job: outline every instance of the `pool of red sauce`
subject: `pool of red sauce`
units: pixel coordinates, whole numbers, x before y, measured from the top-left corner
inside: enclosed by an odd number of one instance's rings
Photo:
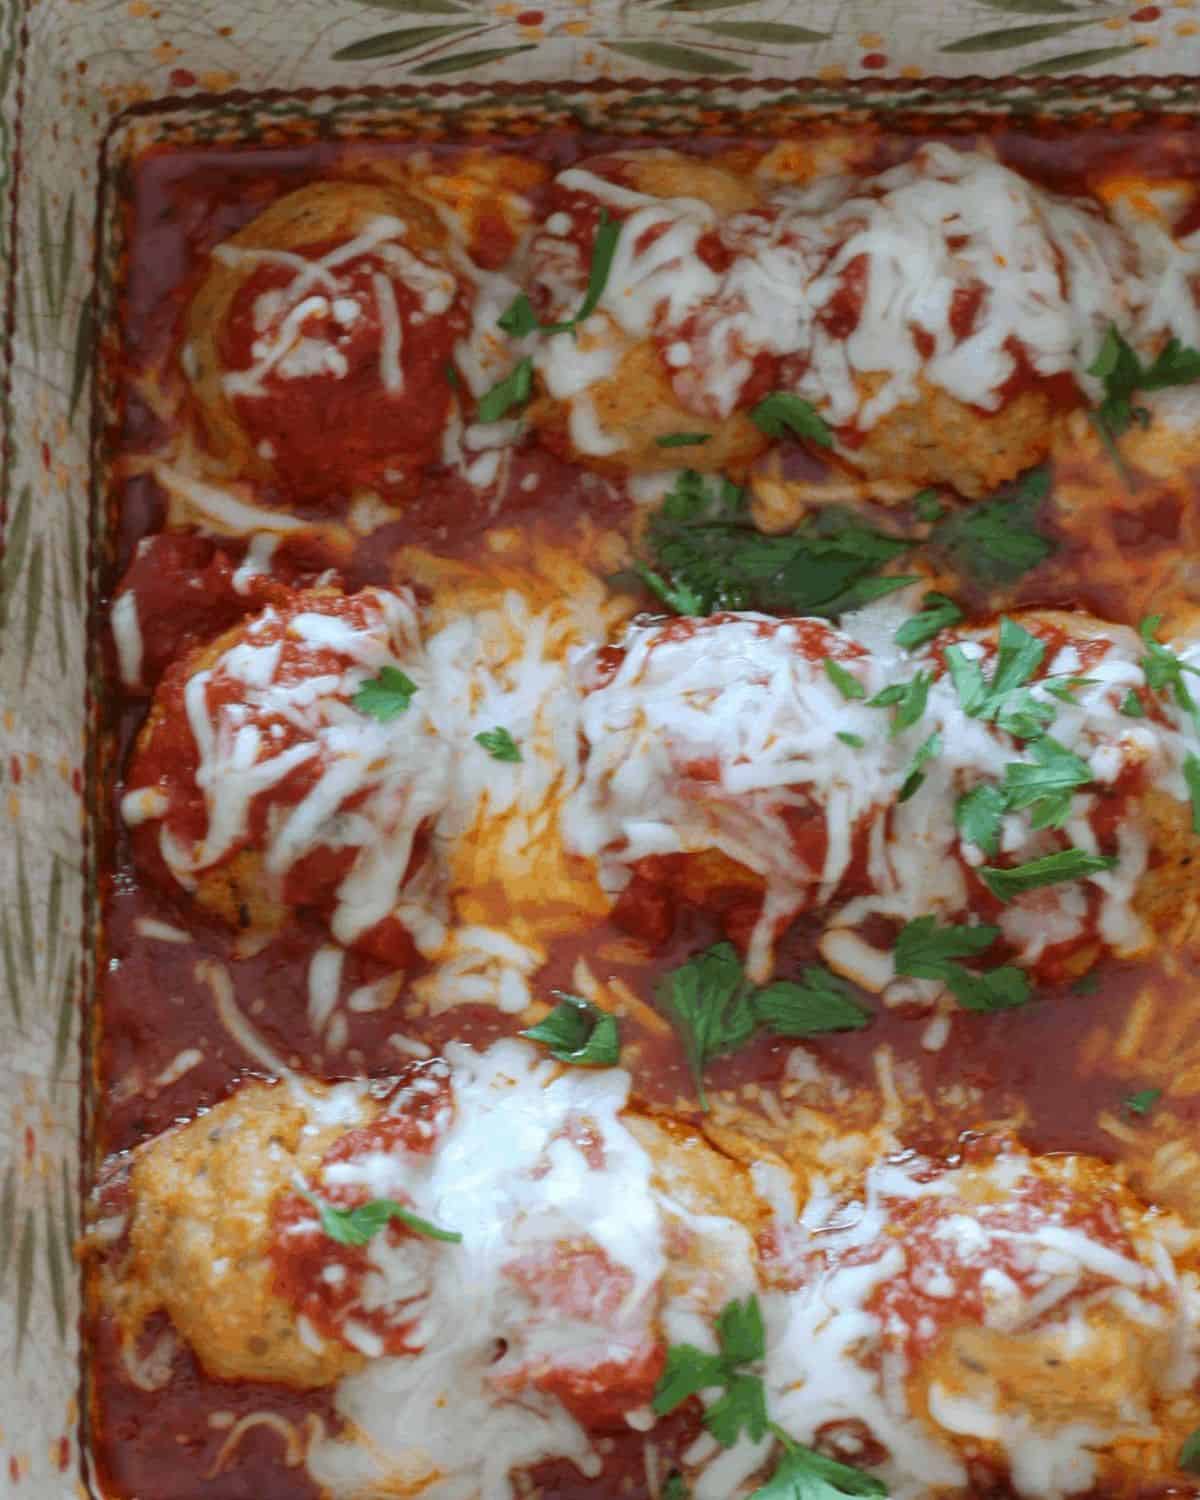
[[[484,1044],[513,1025],[491,1008],[462,1008],[431,1021],[392,1013],[350,1016],[347,1047],[331,1056],[306,1020],[306,969],[324,929],[301,919],[259,955],[237,959],[232,934],[188,907],[185,897],[139,882],[115,811],[122,788],[117,774],[102,839],[101,888],[104,913],[95,1159],[126,1150],[225,1096],[245,1074],[264,1071],[221,1027],[195,965],[204,957],[224,962],[233,976],[238,1004],[263,1040],[291,1065],[321,1075],[388,1074],[403,1060],[386,1041],[397,1029],[437,1046],[453,1036]],[[1093,994],[1047,993],[1025,1009],[992,1016],[958,1015],[950,1044],[931,1055],[918,1045],[922,1023],[883,1013],[866,1032],[827,1037],[814,1044],[825,1062],[853,1081],[873,1082],[872,1054],[881,1043],[917,1066],[928,1089],[960,1080],[980,1091],[981,1103],[968,1119],[947,1118],[916,1147],[945,1151],[976,1120],[1023,1098],[1032,1122],[1025,1139],[1034,1150],[1085,1150],[1108,1156],[1112,1144],[1095,1122],[1125,1091],[1108,1078],[1072,1079],[1072,1055],[1084,1028],[1101,1020],[1113,1027],[1149,969],[1108,965]],[[275,1387],[212,1380],[181,1350],[170,1382],[156,1393],[137,1390],[122,1376],[110,1324],[99,1316],[92,1323],[90,1407],[94,1457],[106,1493],[160,1500],[209,1495],[227,1500],[298,1500],[315,1492],[303,1467],[286,1467],[279,1436],[261,1427],[244,1437],[232,1467],[208,1477],[229,1426],[212,1426],[210,1416],[267,1409],[298,1422],[308,1411],[334,1422],[329,1392],[301,1394]],[[148,152],[129,176],[129,250],[123,307],[124,345],[130,371],[146,368],[170,352],[208,251],[280,195],[335,169],[341,147],[320,143],[295,146]],[[567,534],[578,509],[619,524],[624,504],[603,481],[574,472],[542,449],[519,456],[515,474],[539,475],[531,494],[514,483],[500,503],[481,499],[451,475],[433,473],[401,523],[369,538],[341,569],[347,588],[391,581],[393,549],[412,543],[449,555],[475,556],[489,524],[534,521]],[[1149,179],[1200,175],[1200,135],[1165,125],[1117,131],[1109,125],[1068,130],[1034,122],[1026,130],[988,129],[1003,158],[1051,188],[1069,191],[1122,167]],[[647,1494],[641,1434],[608,1438],[605,1474],[590,1482],[567,1463],[546,1464],[536,1475],[546,1500],[587,1500]],[[1017,597],[1022,603],[1085,608],[1118,620],[1130,614],[1119,590],[1080,575],[1082,549],[1063,536],[1056,557],[1022,581]],[[152,479],[129,479],[111,536],[105,587],[110,595],[139,541],[164,525],[163,497]],[[639,1034],[642,1049],[634,1087],[649,1107],[665,1107],[693,1093],[681,1052],[672,1042]],[[711,1067],[710,1090],[782,1078],[790,1046],[767,1038]],[[120,767],[145,713],[145,699],[122,697],[109,650],[106,727],[113,766]],[[555,168],[631,141],[552,134],[522,142],[521,149]],[[684,909],[655,962],[664,971],[722,935],[704,914]],[[544,990],[567,986],[574,959],[619,935],[603,922],[594,932],[559,944],[539,982]],[[129,388],[115,442],[124,451],[145,451],[163,436],[156,419]],[[1124,544],[1133,564],[1171,546],[1172,516],[1148,514],[1131,521]],[[780,943],[780,972],[786,975],[812,959],[815,931],[800,921]],[[659,1423],[653,1441],[664,1455],[679,1450],[693,1433],[694,1412]],[[205,1059],[178,1081],[160,1089],[149,1083],[185,1048],[201,1048]],[[917,139],[955,137],[940,124],[920,136],[880,137],[879,165],[903,157]],[[343,983],[362,984],[388,971],[368,956],[349,954]],[[188,944],[146,940],[136,925],[149,918],[188,930]],[[609,964],[649,1000],[652,986],[643,967]],[[965,592],[981,614],[1008,602]],[[743,143],[713,139],[693,146],[699,154]],[[1008,1491],[981,1476],[979,1494]],[[403,155],[409,147],[381,144],[380,154]],[[1179,985],[1200,981],[1190,970]]]

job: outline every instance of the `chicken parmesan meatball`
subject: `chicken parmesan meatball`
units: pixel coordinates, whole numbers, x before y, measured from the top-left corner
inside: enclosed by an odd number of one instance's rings
[[[412,958],[413,944],[440,938],[425,856],[427,833],[447,794],[447,751],[429,716],[428,682],[415,599],[408,590],[367,589],[348,597],[330,588],[295,591],[172,665],[162,677],[131,757],[121,809],[140,864],[251,940],[274,936],[294,909],[309,910],[326,922],[335,938],[401,964]]]
[[[1177,323],[1191,325],[1195,308],[1152,301],[1138,275],[1140,247],[1089,198],[1061,198],[1035,186],[985,153],[934,143],[873,177],[844,171],[794,186],[761,175],[740,195],[713,187],[713,165],[614,155],[571,167],[556,178],[554,208],[532,246],[533,298],[543,322],[567,319],[603,281],[595,310],[573,337],[546,336],[533,356],[544,395],[532,412],[547,439],[591,466],[640,471],[677,467],[681,448],[690,466],[716,470],[742,467],[776,437],[804,443],[835,477],[883,500],[906,498],[922,485],[945,484],[972,498],[986,494],[1047,456],[1062,414],[1097,396],[1100,382],[1088,371],[1112,323],[1140,348],[1158,349]],[[620,226],[610,268],[602,278],[601,227],[606,221]]]
[[[212,251],[212,265],[189,307],[184,361],[213,456],[231,471],[271,484],[291,500],[341,502],[359,490],[400,498],[412,492],[424,468],[438,457],[454,394],[446,372],[456,341],[467,326],[472,287],[439,219],[426,203],[402,187],[336,181],[316,183],[284,196]]]
[[[589,1472],[592,1439],[648,1406],[678,1330],[712,1323],[725,1303],[756,1286],[756,1234],[766,1229],[766,1213],[744,1167],[719,1156],[700,1137],[638,1117],[628,1107],[629,1075],[617,1069],[562,1068],[525,1042],[505,1040],[479,1052],[458,1042],[389,1083],[327,1087],[299,1079],[246,1085],[225,1103],[140,1149],[131,1172],[128,1247],[112,1276],[123,1335],[132,1340],[150,1313],[163,1309],[209,1373],[308,1386],[336,1382],[336,1410],[372,1454],[374,1486],[389,1493],[418,1494],[438,1476],[464,1487],[552,1457],[570,1459]],[[308,1452],[314,1478],[328,1483],[351,1454],[350,1439],[330,1438]]]
[[[721,917],[759,983],[772,974],[774,938],[796,915],[820,914],[825,961],[869,989],[898,994],[922,976],[862,935],[872,925],[979,923],[990,928],[989,963],[1012,959],[1047,983],[1076,976],[1104,952],[1132,956],[1194,914],[1192,888],[1178,878],[1197,854],[1185,765],[1198,740],[1192,716],[1146,678],[1143,644],[1132,632],[1075,615],[1031,614],[986,630],[955,628],[913,653],[894,645],[894,630],[905,617],[888,606],[845,617],[841,626],[739,613],[632,626],[620,645],[599,650],[583,666],[581,723],[586,749],[583,783],[564,814],[567,845],[597,860],[618,921],[651,944],[668,938],[676,904],[698,904]]]
[[[867,1453],[892,1494],[910,1496],[991,1489],[1039,1500],[1100,1493],[1126,1494],[1151,1476],[1169,1477],[1198,1405],[1192,1388],[1196,1334],[1189,1304],[1197,1286],[1197,1234],[1191,1227],[1136,1200],[1114,1168],[1085,1155],[1033,1156],[1008,1138],[974,1138],[958,1161],[942,1162],[904,1152],[876,1162],[848,1200],[823,1188],[796,1223],[781,1222],[767,1262],[769,1316],[778,1341],[768,1359],[768,1379],[779,1424],[801,1441],[819,1440],[846,1453]]]

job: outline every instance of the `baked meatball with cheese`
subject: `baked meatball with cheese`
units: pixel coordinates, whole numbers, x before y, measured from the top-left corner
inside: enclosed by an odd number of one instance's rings
[[[1012,957],[1046,983],[1073,978],[1105,951],[1127,956],[1149,950],[1156,934],[1189,926],[1196,914],[1191,885],[1181,877],[1198,854],[1184,763],[1197,746],[1197,727],[1172,697],[1147,685],[1142,644],[1131,631],[1076,615],[1031,613],[988,630],[955,627],[911,654],[891,643],[903,615],[881,616],[878,609],[844,617],[840,625],[738,613],[631,626],[620,645],[603,649],[583,665],[582,730],[587,749],[583,782],[564,815],[568,847],[597,859],[619,923],[654,945],[670,936],[675,908],[695,904],[715,914],[747,952],[749,972],[759,983],[771,976],[775,937],[805,912],[821,912],[825,961],[873,991],[889,989],[896,977],[894,954],[862,937],[873,924],[982,922],[996,929],[989,964]],[[1139,716],[1122,712],[1132,694]]]
[[[456,342],[466,327],[473,285],[434,210],[404,186],[329,181],[310,185],[282,197],[211,252],[211,267],[189,306],[184,358],[213,459],[232,473],[269,483],[295,500],[338,502],[361,490],[398,498],[412,492],[424,468],[439,457],[454,394],[446,371]]]
[[[923,485],[946,484],[974,499],[1045,458],[1062,415],[1094,396],[1099,385],[1087,370],[1113,322],[1147,347],[1160,345],[1165,333],[1137,292],[1138,246],[1093,200],[1060,198],[1036,187],[985,153],[936,144],[873,176],[841,171],[792,186],[765,172],[727,188],[718,165],[627,154],[587,161],[558,175],[551,210],[532,246],[532,296],[544,322],[570,318],[595,284],[599,227],[604,218],[620,225],[613,260],[594,312],[573,335],[546,336],[533,356],[543,394],[532,412],[546,440],[596,468],[642,471],[688,465],[712,470],[742,467],[776,437],[804,442],[837,480],[886,501],[906,498]]]
[[[412,894],[425,866],[425,836],[447,793],[447,749],[427,715],[428,685],[416,603],[409,590],[366,589],[353,596],[324,588],[294,592],[174,663],[162,677],[130,760],[122,809],[139,861],[251,940],[271,937],[298,907],[316,912],[339,940],[404,964],[429,923],[437,924],[429,893]]]

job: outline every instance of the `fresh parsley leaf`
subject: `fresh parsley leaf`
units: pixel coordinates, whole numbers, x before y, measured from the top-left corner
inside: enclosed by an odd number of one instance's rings
[[[521,762],[523,758],[519,747],[507,729],[497,725],[493,730],[481,732],[475,736],[475,740],[494,759],[501,762],[516,763]]]
[[[1100,975],[1094,970],[1090,970],[1072,983],[1070,987],[1070,993],[1078,995],[1088,995],[1096,993],[1100,987]]]
[[[725,479],[712,485],[692,470],[684,471],[645,528],[646,559],[637,565],[638,576],[671,608],[687,615],[707,615],[722,609],[756,609],[780,615],[819,615],[832,618],[916,581],[911,577],[878,577],[882,569],[905,552],[911,543],[871,530],[850,512],[824,506],[793,533],[775,536],[759,533],[746,512],[743,491]]]
[[[993,894],[1001,901],[1007,903],[1023,892],[1056,884],[1076,880],[1113,868],[1117,862],[1117,857],[1097,855],[1072,847],[1014,867],[982,866],[978,873]]]
[[[709,442],[712,434],[705,433],[679,432],[661,436],[655,439],[656,446],[663,448],[672,448],[699,445]]]
[[[1133,718],[1146,718],[1146,709],[1136,690],[1130,689],[1125,696],[1120,706],[1120,711],[1122,715]]]
[[[891,684],[873,696],[867,703],[867,707],[892,707],[899,703],[905,695],[908,684]]]
[[[606,210],[602,208],[592,248],[588,284],[583,302],[573,317],[561,322],[541,326],[541,332],[548,334],[573,331],[595,311],[607,285],[621,229],[621,222],[611,219]]]
[[[762,1439],[769,1427],[762,1378],[742,1368],[765,1357],[765,1335],[758,1298],[752,1295],[742,1302],[732,1301],[723,1308],[717,1320],[717,1336],[721,1354],[714,1355],[687,1344],[668,1347],[665,1370],[657,1383],[652,1402],[654,1412],[663,1416],[692,1396],[709,1389],[723,1387],[723,1394],[704,1411],[704,1424],[724,1446],[732,1446],[744,1430],[753,1442]]]
[[[1031,992],[1027,975],[1010,964],[979,973],[967,969],[958,960],[976,956],[990,948],[999,934],[999,929],[989,925],[940,927],[932,915],[910,921],[898,936],[894,952],[896,974],[942,982],[964,1008],[979,1011],[990,1011],[1015,1007],[1027,1003]]]
[[[522,406],[529,400],[532,390],[533,360],[526,356],[516,364],[510,373],[485,393],[478,403],[476,416],[479,423],[488,423],[500,420],[513,408]]]
[[[825,448],[833,447],[833,434],[828,425],[811,403],[790,393],[775,390],[751,409],[750,418],[769,437],[782,438],[790,433]]]
[[[758,1020],[779,1036],[800,1037],[839,1031],[861,1029],[870,1024],[871,1015],[852,999],[849,987],[824,968],[816,965],[804,968],[800,981],[777,980],[761,989],[753,996],[753,1009]]]
[[[376,1199],[348,1211],[323,1202],[314,1196],[304,1192],[304,1197],[317,1209],[322,1229],[327,1236],[342,1244],[359,1247],[365,1245],[391,1220],[396,1220],[414,1232],[423,1236],[448,1243],[460,1243],[463,1239],[460,1233],[443,1229],[422,1218],[395,1201],[388,1199]]]
[[[750,1496],[748,1500],[841,1500],[845,1497],[886,1497],[889,1491],[883,1482],[861,1470],[829,1458],[813,1449],[794,1442],[779,1428],[772,1423],[772,1429],[784,1447],[784,1454],[770,1479]]]
[[[912,500],[913,513],[917,520],[927,523],[932,523],[941,519],[945,513],[945,507],[939,498],[937,489],[929,488],[918,493]]]
[[[514,337],[522,338],[538,330],[539,324],[536,314],[526,293],[519,293],[497,321],[500,328]]]
[[[1171,691],[1178,706],[1200,726],[1200,709],[1187,683],[1185,674],[1200,675],[1200,669],[1182,661],[1179,657],[1155,638],[1163,617],[1155,615],[1143,619],[1139,625],[1139,632],[1147,649],[1140,663],[1148,686],[1155,692]]]
[[[861,736],[852,732],[844,731],[837,731],[836,736],[839,740],[851,747],[860,749],[864,747],[865,743],[865,739]]]
[[[661,979],[655,991],[658,1003],[675,1027],[681,1039],[696,1086],[701,1109],[708,1109],[703,1084],[704,1069],[711,1059],[746,1045],[755,1031],[755,1018],[750,999],[752,987],[746,979],[737,952],[731,943],[720,943],[697,955]]]
[[[693,1500],[692,1493],[681,1474],[677,1471],[672,1471],[667,1477],[661,1492],[661,1500]]]
[[[1003,789],[1008,810],[1030,809],[1031,825],[1034,829],[1060,827],[1067,819],[1075,790],[1091,783],[1093,779],[1089,765],[1058,742],[1047,735],[1033,741],[1029,748],[1034,763],[1013,762],[1006,765]]]
[[[953,644],[945,649],[944,658],[963,711],[968,716],[975,717],[980,715],[988,700],[988,686],[979,661],[967,655],[961,645]]]
[[[1008,617],[1002,617],[999,628],[996,659],[990,690],[992,697],[1000,697],[1028,683],[1034,676],[1044,658],[1046,649],[1045,642],[1033,635]]]
[[[1149,414],[1133,404],[1134,393],[1188,384],[1200,378],[1200,351],[1183,346],[1178,339],[1172,338],[1148,365],[1143,365],[1139,357],[1114,325],[1110,326],[1100,349],[1088,372],[1103,381],[1104,399],[1094,416],[1102,435],[1114,440],[1128,429],[1136,419],[1145,423]]]
[[[556,1059],[578,1066],[599,1067],[615,1066],[619,1058],[619,1028],[616,1016],[580,997],[556,991],[559,1003],[539,1024],[521,1032],[524,1037],[546,1046]]]
[[[418,690],[417,685],[400,669],[386,665],[377,677],[362,684],[351,700],[355,708],[385,724],[395,719],[409,708],[413,696]]]
[[[447,382],[452,388],[457,389],[461,387],[462,381],[458,372],[452,362],[447,361],[444,366],[444,372]]]
[[[752,1294],[742,1301],[734,1299],[725,1305],[717,1319],[717,1334],[722,1356],[732,1364],[750,1363],[765,1357],[765,1333],[761,1310],[757,1297]]]
[[[1151,1087],[1135,1092],[1127,1096],[1123,1101],[1123,1107],[1128,1113],[1138,1116],[1147,1116],[1161,1097],[1163,1089]]]
[[[1071,676],[1064,679],[1058,676],[1042,678],[1042,688],[1061,701],[1074,704],[1076,692],[1084,686],[1094,685],[1099,679],[1076,676]]]
[[[704,1390],[723,1386],[727,1374],[725,1362],[720,1355],[704,1351],[691,1344],[669,1345],[663,1372],[656,1385],[652,1400],[652,1409],[660,1416],[669,1413],[692,1396]]]
[[[900,693],[894,700],[896,709],[891,726],[891,736],[895,737],[917,723],[923,716],[926,710],[929,690],[933,680],[933,673],[919,671],[909,682],[900,686]],[[884,694],[880,694],[870,701],[874,705],[879,705]]]
[[[942,630],[958,623],[963,619],[963,612],[955,602],[946,595],[936,592],[929,592],[924,595],[921,610],[903,623],[895,633],[895,642],[906,650],[912,650],[929,642]]]
[[[744,1431],[753,1443],[760,1441],[767,1431],[768,1419],[764,1387],[760,1376],[739,1373],[730,1376],[724,1394],[704,1412],[704,1425],[723,1446],[732,1447]]]
[[[1026,685],[1035,675],[1045,655],[1045,643],[1007,617],[1000,622],[995,663],[990,682],[985,678],[979,661],[966,655],[962,647],[956,644],[946,648],[944,657],[964,713],[996,722],[1000,729],[1018,739],[1031,740],[1040,737],[1056,716],[1053,706],[1035,697]]]
[[[862,683],[840,664],[831,658],[825,658],[823,664],[826,675],[844,699],[851,700],[866,699],[866,690]]]
[[[1183,772],[1189,791],[1192,807],[1192,833],[1200,833],[1200,760],[1195,753],[1189,752],[1183,763]]]
[[[919,789],[925,779],[924,767],[928,761],[941,753],[943,747],[942,736],[935,730],[922,744],[916,752],[899,792],[898,801],[902,803],[910,799]]]
[[[1052,555],[1056,545],[1038,530],[1039,511],[1050,493],[1050,470],[1040,467],[1031,470],[991,500],[980,502],[939,522],[930,541],[950,555],[961,571],[983,584],[1011,583]]]
[[[1178,1459],[1179,1468],[1190,1473],[1200,1473],[1200,1428],[1196,1428],[1187,1438],[1182,1445]]]
[[[1007,807],[1007,797],[1000,787],[991,783],[981,783],[957,799],[955,807],[955,821],[963,838],[993,857],[998,851],[1000,826]]]

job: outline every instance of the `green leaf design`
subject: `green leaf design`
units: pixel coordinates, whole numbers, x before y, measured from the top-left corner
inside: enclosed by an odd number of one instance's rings
[[[56,321],[61,317],[74,260],[76,203],[74,192],[68,201],[63,227],[60,246],[57,278],[56,282],[57,304],[55,311]]]
[[[16,1346],[19,1361],[31,1313],[36,1243],[36,1224],[33,1210],[29,1209],[25,1216],[17,1257],[15,1302],[16,1316]]]
[[[0,1190],[0,1285],[6,1276],[14,1248],[16,1235],[16,1162],[9,1163],[4,1175],[3,1186]]]
[[[45,943],[46,959],[46,975],[49,980],[55,970],[60,937],[63,871],[62,861],[56,857],[52,857],[50,873],[47,886]]]
[[[64,1157],[61,1164],[61,1188],[63,1204],[62,1216],[65,1236],[68,1246],[73,1248],[77,1235],[75,1216],[75,1201],[77,1186],[68,1159]]]
[[[10,1006],[17,1026],[23,1028],[23,1014],[20,995],[21,983],[19,978],[11,931],[7,913],[0,911],[0,956],[2,956],[6,987],[8,991]]]
[[[1078,5],[1065,3],[1065,0],[978,0],[978,3],[990,9],[1008,13],[1026,15],[1063,15],[1077,13]]]
[[[717,10],[739,8],[752,4],[757,4],[759,0],[669,0],[658,9],[674,12],[699,13]]]
[[[45,1252],[51,1301],[56,1325],[60,1340],[65,1339],[67,1314],[66,1274],[64,1264],[64,1250],[61,1232],[57,1222],[50,1183],[47,1179],[44,1198],[45,1220]]]
[[[712,33],[735,39],[768,44],[784,44],[815,43],[829,39],[830,33],[788,23],[764,22],[734,22],[717,21],[704,23],[705,29]]]
[[[66,529],[67,565],[73,603],[77,610],[81,610],[83,601],[82,552],[79,533],[80,521],[76,507],[70,505],[67,509]]]
[[[1033,44],[1095,23],[1092,17],[987,31],[943,45],[939,50],[944,53],[957,54],[999,50]]]
[[[745,73],[749,70],[746,65],[734,62],[715,54],[672,43],[632,40],[602,41],[602,45],[617,53],[659,68],[696,74],[725,75]]]
[[[68,420],[73,419],[90,370],[95,336],[95,320],[93,298],[89,295],[81,306],[77,328],[72,363],[72,374],[69,399]]]
[[[430,60],[413,68],[411,73],[426,76],[450,73],[478,67],[534,49],[536,44],[527,43],[518,45],[481,49]]]
[[[39,334],[40,312],[38,298],[32,270],[32,256],[26,256],[23,261],[21,273],[26,305],[28,329],[31,343],[35,352],[40,352],[40,338]]]
[[[472,7],[457,0],[357,0],[357,3],[376,9],[402,14],[424,15],[461,14],[469,12]]]
[[[38,217],[38,244],[41,273],[41,284],[44,289],[51,316],[57,318],[59,308],[58,293],[56,285],[56,262],[54,254],[54,245],[51,233],[47,195],[43,186],[39,192]]]
[[[72,1022],[75,1011],[75,990],[76,958],[73,953],[69,959],[62,986],[55,1038],[52,1072],[52,1078],[57,1079],[61,1077],[72,1029]]]
[[[347,61],[368,60],[403,54],[425,45],[467,32],[479,32],[479,24],[474,21],[428,25],[388,31],[365,38],[341,48],[333,54],[333,61]]]
[[[39,629],[45,579],[45,538],[39,537],[35,543],[30,558],[26,579],[22,681],[26,679],[31,665]]]
[[[30,530],[32,495],[32,486],[26,485],[22,490],[10,514],[3,556],[0,562],[0,631],[6,626],[11,603],[24,563],[24,558]]]
[[[1085,50],[1059,55],[1020,66],[1014,71],[1024,75],[1035,75],[1065,73],[1112,61],[1141,50],[1140,44],[1134,43]]]
[[[52,603],[51,618],[54,631],[56,653],[58,660],[60,674],[65,678],[67,671],[67,641],[63,614],[64,600],[57,553],[50,551],[50,583]]]
[[[15,878],[16,882],[17,911],[22,960],[28,978],[33,981],[36,977],[35,939],[31,900],[22,840],[18,837],[16,844]]]

